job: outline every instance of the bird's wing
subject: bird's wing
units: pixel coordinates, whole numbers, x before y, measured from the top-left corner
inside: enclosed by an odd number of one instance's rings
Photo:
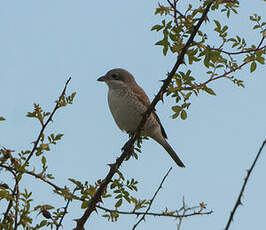
[[[138,86],[139,87],[133,87],[133,91],[139,100],[148,108],[149,104],[150,106],[150,101],[148,97],[142,88]],[[155,111],[155,108],[152,112],[152,113],[159,124],[161,128],[161,130],[163,137],[167,139],[167,135],[162,125],[158,116]]]
[[[163,137],[167,139],[167,135],[162,125],[158,116],[155,111],[151,112],[153,113],[161,128],[161,130]]]

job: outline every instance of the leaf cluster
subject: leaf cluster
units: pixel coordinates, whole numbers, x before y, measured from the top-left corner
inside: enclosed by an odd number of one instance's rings
[[[215,80],[223,78],[228,79],[236,85],[244,88],[244,80],[236,78],[230,74],[240,69],[244,66],[250,63],[250,73],[254,72],[259,64],[263,65],[265,62],[265,47],[263,43],[265,35],[265,28],[266,23],[262,21],[262,17],[255,14],[249,18],[255,24],[252,29],[255,31],[259,29],[261,40],[258,44],[247,44],[248,39],[237,35],[233,36],[228,31],[237,31],[229,25],[222,25],[221,21],[216,18],[212,20],[206,17],[206,23],[211,23],[214,27],[214,31],[217,36],[213,45],[209,40],[208,35],[201,30],[197,30],[197,36],[195,40],[188,48],[184,61],[186,71],[180,71],[175,74],[166,94],[174,98],[176,105],[172,106],[173,113],[172,118],[180,117],[184,121],[187,117],[187,111],[191,104],[190,99],[192,95],[198,96],[201,91],[205,92],[211,95],[216,95],[214,90],[207,85]],[[183,13],[178,10],[175,4],[168,1],[169,6],[159,4],[154,14],[160,15],[163,19],[161,23],[153,26],[150,30],[162,33],[162,39],[156,42],[155,45],[162,46],[162,51],[165,56],[169,51],[173,54],[180,54],[186,43],[187,39],[194,30],[196,24],[199,19],[198,15],[202,13],[209,1],[203,1],[203,6],[195,7],[190,3]],[[228,18],[231,18],[231,13],[238,14],[239,1],[226,1],[218,0],[213,2],[211,9],[217,14],[218,12],[225,13]],[[193,63],[200,63],[206,70],[206,80],[202,82],[199,81],[199,76],[192,76]],[[217,42],[221,43],[217,46]]]

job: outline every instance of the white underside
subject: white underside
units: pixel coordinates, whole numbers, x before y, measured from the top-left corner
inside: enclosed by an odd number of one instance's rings
[[[123,89],[118,90],[114,90],[109,88],[108,97],[108,102],[110,110],[116,123],[120,129],[129,132],[134,132],[137,128],[142,118],[142,114],[144,114],[147,109],[147,107],[141,103],[135,95]],[[149,136],[153,138],[155,133],[161,137],[161,130],[160,126],[154,117],[150,116],[145,125],[142,134],[143,135]]]

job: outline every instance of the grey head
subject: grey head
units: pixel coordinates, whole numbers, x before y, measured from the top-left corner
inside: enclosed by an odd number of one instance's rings
[[[133,75],[126,70],[121,68],[117,68],[109,71],[103,76],[97,79],[97,81],[101,81],[105,82],[108,86],[113,88],[120,87],[125,87],[131,85],[135,85],[136,83],[134,78]]]

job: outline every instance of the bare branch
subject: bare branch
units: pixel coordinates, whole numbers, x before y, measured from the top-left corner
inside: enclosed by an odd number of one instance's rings
[[[134,230],[140,222],[145,220],[145,217],[146,215],[149,211],[153,202],[159,191],[161,189],[164,182],[167,177],[172,169],[172,166],[167,172],[160,184],[158,188],[150,201],[148,207],[146,211],[137,223],[133,226],[132,230]]]
[[[210,50],[214,50],[219,51],[226,54],[231,55],[237,55],[247,53],[254,52],[260,50],[262,50],[266,48],[266,45],[265,45],[262,47],[254,49],[250,49],[236,52],[231,52],[227,51],[217,48],[210,48]]]
[[[183,212],[180,218],[179,217],[179,222],[177,228],[177,230],[180,230],[182,221],[183,220],[183,216],[184,216],[186,212],[185,201],[183,196],[183,202],[182,200],[183,204],[183,208],[182,206]]]
[[[64,212],[59,222],[59,224],[57,224],[56,230],[59,230],[59,227],[62,226],[62,222],[64,218],[67,213],[67,210],[70,203],[71,199],[68,199],[68,200],[65,207],[64,208]],[[77,189],[76,188],[74,189],[72,194],[74,195],[74,194]]]
[[[45,123],[44,124],[41,129],[39,135],[37,139],[34,143],[34,145],[31,152],[30,153],[28,157],[25,161],[22,167],[25,167],[28,162],[33,155],[35,151],[37,148],[38,144],[45,129],[49,122],[51,122],[53,117],[55,113],[60,107],[60,106],[57,101],[56,104],[52,112]],[[63,97],[65,95],[66,89],[71,79],[71,77],[70,77],[65,84],[65,86],[60,96],[58,101],[60,101]]]
[[[29,171],[25,170],[24,173],[35,177],[36,178],[37,178],[43,181],[51,186],[56,190],[62,190],[64,189],[60,187],[48,180],[43,176],[41,174],[37,174],[32,171]],[[12,172],[13,176],[14,175],[16,170],[15,169],[15,168],[2,164],[0,164],[0,169],[1,167],[6,169],[11,172]]]
[[[25,161],[21,168],[25,168],[27,165],[30,159],[33,155],[37,148],[38,144],[45,129],[50,121],[52,121],[52,119],[55,113],[60,107],[60,106],[57,101],[56,104],[52,112],[45,123],[45,124],[42,125],[42,129],[41,129],[37,139],[34,143],[34,145],[31,152],[30,153],[28,157]],[[4,216],[3,222],[4,224],[7,220],[9,211],[11,209],[13,200],[10,200],[5,213]],[[66,89],[71,79],[71,76],[67,81],[63,90],[59,98],[59,101],[64,97]],[[18,180],[16,180],[16,183],[13,189],[12,197],[13,196],[15,195],[16,187],[18,184]],[[23,174],[21,171],[18,175]]]
[[[20,183],[16,182],[15,193],[15,200],[16,204],[15,213],[15,223],[14,230],[17,230],[18,226],[18,219],[19,203],[19,198],[20,194],[19,189],[19,184]],[[17,178],[16,179],[17,181]]]
[[[110,209],[97,205],[96,207],[100,209],[110,213],[115,212],[122,215],[133,215],[137,216],[146,214],[147,216],[162,217],[178,218],[183,218],[200,215],[209,215],[213,213],[213,211],[203,212],[199,210],[200,211],[194,211],[200,206],[196,206],[191,208],[186,208],[191,210],[191,212],[187,214],[183,215],[174,214],[170,213],[160,212],[162,213],[148,212],[140,212],[132,211],[134,212],[125,211]],[[183,211],[183,206],[182,209]]]
[[[7,167],[6,169],[10,172],[11,172],[14,177],[15,181],[15,184],[13,189],[12,190],[12,197],[14,197],[16,193],[18,185],[17,175],[16,174],[11,168]],[[7,208],[4,215],[3,223],[5,223],[8,219],[8,215],[13,203],[13,200],[11,199],[8,204]],[[11,154],[10,157],[12,157]]]
[[[244,182],[241,188],[239,195],[232,211],[230,214],[228,221],[226,225],[225,230],[228,230],[233,219],[235,213],[238,207],[242,204],[241,199],[245,190],[247,182],[248,182],[249,177],[253,170],[260,155],[263,149],[265,144],[266,144],[266,140],[265,139],[261,146],[250,168],[250,169],[247,170],[247,175],[244,180]]]

